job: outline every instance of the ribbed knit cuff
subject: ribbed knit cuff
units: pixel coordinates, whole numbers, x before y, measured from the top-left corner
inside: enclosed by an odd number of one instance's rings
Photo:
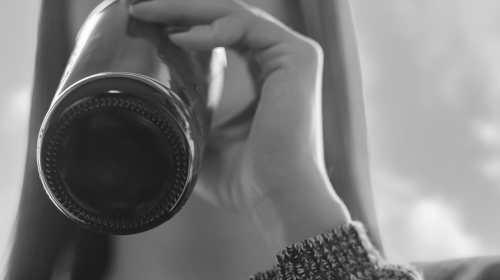
[[[390,264],[385,262],[369,240],[362,224],[357,221],[287,247],[277,255],[277,264],[272,270],[254,275],[250,280],[269,280],[273,279],[282,280],[309,279],[313,280],[340,279],[387,279],[410,280],[422,279],[420,275],[410,267],[406,266]]]

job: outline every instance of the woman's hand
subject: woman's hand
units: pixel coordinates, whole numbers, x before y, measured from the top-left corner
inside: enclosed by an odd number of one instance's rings
[[[223,125],[211,131],[211,140],[207,146],[196,192],[211,201],[249,215],[263,229],[266,236],[278,249],[346,223],[350,220],[349,214],[331,186],[324,167],[322,135],[321,104],[322,51],[317,43],[291,30],[264,12],[238,1],[154,0],[131,6],[130,13],[138,19],[175,26],[191,27],[188,31],[170,34],[171,41],[186,50],[210,50],[216,47],[232,48],[249,59],[256,73],[255,78],[260,96],[255,115],[247,121],[236,125]]]

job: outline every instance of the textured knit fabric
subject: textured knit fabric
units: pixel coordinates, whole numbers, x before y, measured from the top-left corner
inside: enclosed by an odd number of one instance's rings
[[[384,261],[380,254],[371,244],[361,223],[353,222],[347,225],[343,226],[285,248],[277,255],[277,264],[269,271],[252,276],[249,280],[334,280],[376,279],[399,280],[418,280],[423,279],[418,272],[409,266],[395,265]]]

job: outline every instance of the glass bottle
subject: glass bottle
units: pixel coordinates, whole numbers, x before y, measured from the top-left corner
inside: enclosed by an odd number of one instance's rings
[[[219,49],[206,53],[184,51],[171,43],[164,32],[165,26],[138,21],[128,15],[128,1],[111,0],[103,2],[91,13],[79,33],[75,47],[52,103],[40,130],[37,147],[37,164],[44,188],[55,205],[69,218],[82,226],[95,231],[111,234],[132,234],[148,230],[162,224],[178,212],[194,188],[199,170],[210,123],[211,112],[217,104],[221,94],[225,57],[224,51]]]

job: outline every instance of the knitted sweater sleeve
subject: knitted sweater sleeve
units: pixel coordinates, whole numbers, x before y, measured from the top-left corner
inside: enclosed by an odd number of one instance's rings
[[[290,246],[281,251],[277,256],[277,262],[273,269],[253,275],[248,280],[330,280],[356,280],[373,279],[396,280],[419,280],[423,279],[418,272],[411,267],[407,266],[391,264],[385,261],[371,243],[362,224],[358,222],[353,222],[347,225],[340,227]]]

